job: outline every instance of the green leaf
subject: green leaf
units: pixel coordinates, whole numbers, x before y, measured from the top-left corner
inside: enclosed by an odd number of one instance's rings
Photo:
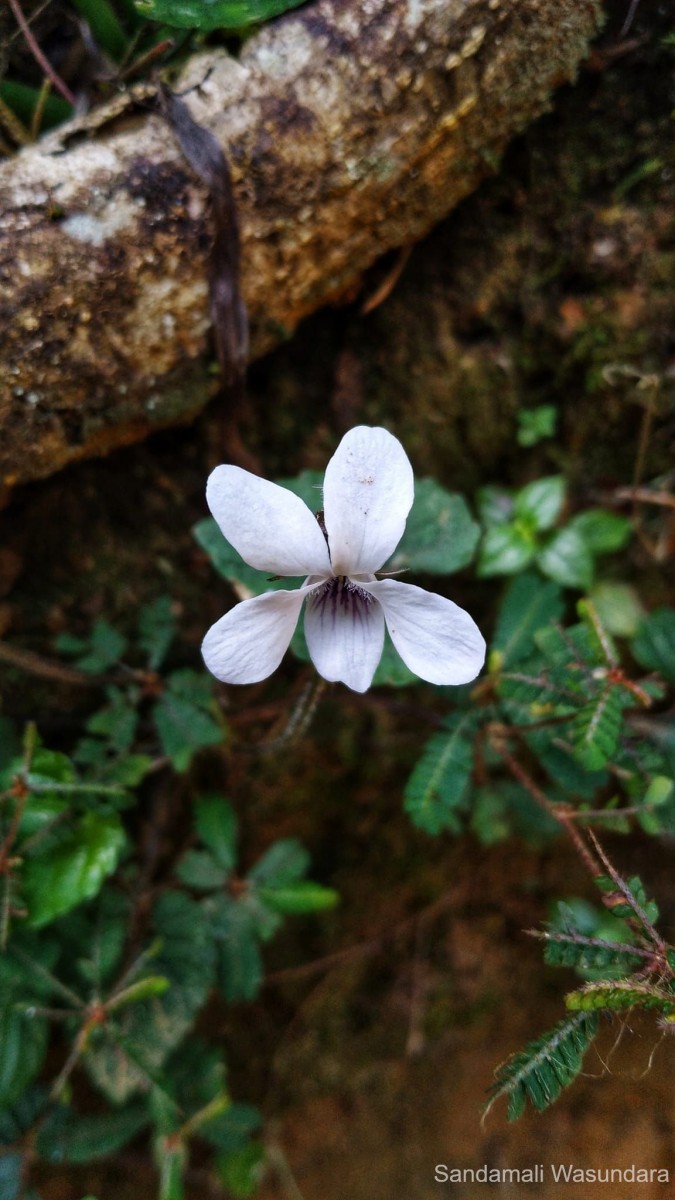
[[[153,710],[153,717],[164,753],[170,758],[175,769],[180,772],[187,770],[196,751],[207,746],[221,744],[224,736],[223,730],[211,714],[212,698],[210,681],[191,671],[178,671],[169,676],[166,688]]]
[[[271,579],[262,572],[250,567],[224,538],[213,518],[207,518],[194,525],[193,534],[197,542],[205,552],[219,575],[244,589],[244,595],[239,592],[239,598],[259,595],[268,591],[284,589],[290,587],[288,578]]]
[[[519,576],[509,584],[501,603],[490,653],[490,671],[506,670],[531,654],[534,644],[534,636],[538,630],[560,620],[564,608],[561,589],[552,581],[544,582],[535,574],[531,572]]]
[[[138,626],[140,647],[146,654],[148,668],[153,671],[157,670],[163,662],[176,632],[176,625],[173,607],[173,602],[169,596],[160,596],[152,602],[143,606],[140,613]]]
[[[258,1109],[251,1105],[242,1103],[232,1103],[227,1111],[217,1116],[206,1125],[200,1133],[203,1138],[212,1145],[224,1151],[241,1150],[249,1141],[251,1134],[259,1130],[262,1124],[262,1118]]]
[[[473,519],[463,496],[448,492],[431,478],[415,481],[415,497],[403,536],[393,556],[384,569],[389,572],[404,569],[442,575],[456,572],[471,562],[480,536],[480,527]]]
[[[324,476],[323,472],[311,470],[305,470],[292,478],[282,478],[277,480],[278,485],[291,491],[306,503],[311,512],[315,514],[323,508],[323,486]]]
[[[205,32],[221,29],[239,30],[253,24],[261,23],[298,6],[304,0],[133,0],[140,15],[148,19],[183,28],[198,29]]]
[[[0,1043],[2,1050],[0,1057],[0,1108],[10,1108],[18,1101],[24,1091],[40,1070],[47,1048],[49,1030],[46,1020],[31,1013],[31,1005],[25,1003],[21,1006],[17,995],[7,991],[4,986],[0,991]]]
[[[511,523],[513,515],[513,500],[512,493],[506,489],[491,485],[487,485],[477,491],[475,499],[479,517],[483,526],[501,525]]]
[[[69,1108],[60,1106],[52,1110],[40,1127],[37,1138],[37,1152],[46,1162],[79,1164],[88,1162],[116,1153],[150,1123],[147,1107],[139,1103],[122,1111],[96,1115],[78,1113]]]
[[[128,752],[134,741],[139,718],[136,710],[127,692],[113,686],[107,692],[108,704],[90,717],[86,724],[87,731],[106,740],[112,750],[119,754]]]
[[[590,599],[603,626],[614,636],[629,638],[635,635],[645,614],[636,591],[631,585],[610,581],[600,581],[593,586],[590,593]]]
[[[582,1012],[562,1021],[546,1034],[528,1043],[524,1050],[513,1056],[497,1069],[489,1103],[484,1110],[486,1115],[500,1096],[507,1095],[509,1100],[507,1114],[511,1122],[523,1115],[528,1099],[537,1111],[542,1111],[551,1105],[581,1071],[584,1055],[597,1033],[598,1019],[594,1013]]]
[[[629,1009],[636,1006],[655,1008],[668,1016],[675,1013],[675,995],[668,993],[654,985],[628,980],[617,980],[610,982],[590,982],[581,989],[567,994],[565,998],[566,1008],[575,1011],[590,1012],[600,1010],[612,1011]]]
[[[295,838],[277,840],[267,850],[248,873],[247,879],[250,884],[255,886],[280,887],[294,883],[306,873],[310,862],[309,854],[303,845]]]
[[[72,0],[75,7],[88,23],[94,40],[100,49],[115,62],[122,62],[129,48],[129,41],[113,9],[106,0]]]
[[[183,893],[168,890],[160,896],[153,909],[152,920],[157,947],[152,957],[152,976],[167,979],[170,985],[164,992],[125,1007],[111,1019],[87,1049],[85,1063],[99,1088],[116,1105],[123,1103],[135,1092],[146,1089],[168,1057],[192,1026],[213,982],[215,962],[214,938],[204,907]]]
[[[233,807],[218,793],[198,798],[195,807],[195,824],[196,830],[204,845],[208,847],[217,863],[225,872],[230,873],[236,864],[237,850],[237,822]]]
[[[639,876],[631,876],[626,882],[627,891],[648,921],[653,924],[659,919],[659,910],[657,904],[648,898],[643,884]],[[612,913],[618,917],[639,917],[635,906],[627,899],[623,901],[618,899],[618,890],[616,882],[609,876],[599,876],[594,879],[595,884],[603,894],[613,896]]]
[[[573,517],[567,527],[579,533],[592,555],[600,555],[617,551],[625,546],[632,534],[632,524],[628,519],[600,508],[588,510]]]
[[[103,673],[119,662],[127,647],[127,639],[103,619],[99,619],[95,623],[85,644],[88,648],[85,653],[75,659],[76,665],[81,670],[95,674]],[[56,645],[63,650],[65,644],[62,638]]]
[[[536,547],[531,533],[520,525],[509,523],[489,527],[481,543],[477,571],[479,577],[515,574],[525,569],[532,561],[535,555]]]
[[[414,825],[433,835],[447,829],[456,832],[461,828],[457,815],[466,808],[474,754],[472,736],[474,729],[474,716],[453,714],[444,721],[444,731],[434,735],[427,744],[406,785],[404,796],[404,806]]]
[[[388,632],[385,629],[385,638],[382,657],[376,669],[372,683],[373,687],[387,686],[394,687],[403,687],[419,683],[419,679],[403,662],[390,639]]]
[[[630,695],[610,682],[594,697],[577,712],[569,727],[569,732],[574,748],[574,756],[584,769],[591,771],[601,771],[611,760],[616,752],[620,738],[624,709],[632,703]]]
[[[557,419],[557,409],[551,405],[542,405],[531,409],[522,409],[516,414],[518,426],[517,439],[519,446],[530,447],[545,439],[554,436]]]
[[[221,894],[209,897],[203,904],[216,944],[218,978],[220,987],[227,1002],[231,1003],[241,1000],[253,1000],[258,993],[263,977],[263,966],[259,946],[259,937],[255,916],[250,907],[230,896]]]
[[[647,669],[658,671],[670,684],[675,684],[675,608],[662,608],[653,612],[643,621],[631,646],[632,653],[638,662]]]
[[[196,850],[188,850],[181,859],[176,868],[176,873],[179,879],[188,887],[200,890],[210,890],[222,888],[226,883],[230,873],[222,869],[210,853]]]
[[[218,1156],[217,1169],[222,1183],[236,1200],[247,1200],[257,1192],[260,1186],[264,1165],[264,1147],[259,1142],[251,1142],[246,1146]]]
[[[60,96],[50,93],[44,102],[41,89],[31,87],[23,83],[3,78],[0,82],[0,99],[13,110],[22,122],[30,128],[39,104],[44,104],[41,130],[46,130],[67,120],[74,112],[72,105]]]
[[[552,476],[538,479],[534,481],[517,492],[514,499],[514,510],[516,515],[537,530],[542,531],[552,528],[560,514],[565,498],[566,484],[563,476]]]
[[[557,532],[537,554],[536,558],[537,564],[543,574],[565,587],[587,590],[593,582],[593,560],[592,555],[580,533],[569,525]]]
[[[259,899],[280,913],[291,915],[311,913],[331,909],[339,903],[339,893],[332,889],[310,881],[301,880],[295,883],[278,887],[261,887],[257,888]]]
[[[28,924],[34,927],[40,927],[98,893],[104,881],[116,868],[125,843],[125,835],[117,814],[103,815],[91,812],[85,814],[51,853],[35,853],[25,862],[22,872],[22,894],[29,911]]]

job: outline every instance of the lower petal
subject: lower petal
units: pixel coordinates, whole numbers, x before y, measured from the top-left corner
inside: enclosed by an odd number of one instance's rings
[[[278,667],[293,635],[304,598],[313,589],[302,588],[295,590],[269,592],[238,604],[211,627],[202,643],[202,653],[206,666],[215,677],[224,682],[234,684],[251,684],[266,678]]]
[[[422,679],[438,685],[457,685],[467,683],[476,678],[484,663],[486,648],[485,642],[476,624],[467,612],[446,598],[413,585],[390,579],[385,579],[363,585],[381,604],[390,636],[395,647],[408,668]]]
[[[315,590],[308,600],[305,617],[305,634],[309,653],[319,674],[330,682],[342,682],[356,692],[365,692],[372,682],[373,676],[382,654],[384,639],[384,618],[381,606],[363,588],[344,579],[334,579]]]

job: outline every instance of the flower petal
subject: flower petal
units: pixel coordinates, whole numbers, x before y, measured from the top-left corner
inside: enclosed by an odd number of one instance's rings
[[[274,591],[239,603],[212,626],[205,636],[202,646],[202,654],[208,670],[223,682],[234,684],[251,684],[266,678],[278,667],[293,635],[305,596],[312,591],[311,587],[288,591]]]
[[[304,629],[309,653],[319,674],[330,682],[341,681],[356,692],[365,692],[370,685],[376,668],[381,658],[384,641],[384,616],[380,605],[359,586],[336,579],[316,589],[307,602]]]
[[[456,685],[470,682],[478,675],[484,663],[486,646],[478,627],[468,613],[448,599],[413,585],[390,579],[384,579],[362,585],[382,604],[388,631],[399,654],[409,669],[421,678],[431,683]]]
[[[329,541],[332,566],[335,575],[355,575],[379,570],[394,551],[404,531],[406,519],[413,501],[414,485],[412,468],[401,443],[384,428],[360,426],[353,429],[345,435],[327,466],[324,483],[324,518]]]
[[[224,536],[248,564],[256,569],[283,576],[326,575],[330,573],[330,563],[325,538],[315,517],[303,501],[287,489],[258,477],[236,466],[226,465],[215,468],[207,481],[207,503]]]

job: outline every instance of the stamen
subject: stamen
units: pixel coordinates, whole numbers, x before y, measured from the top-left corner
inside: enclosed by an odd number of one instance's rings
[[[325,584],[314,592],[308,600],[308,605],[319,610],[321,621],[329,617],[334,625],[339,614],[351,616],[354,621],[361,622],[367,609],[374,599],[370,593],[345,576],[338,576],[327,580]]]

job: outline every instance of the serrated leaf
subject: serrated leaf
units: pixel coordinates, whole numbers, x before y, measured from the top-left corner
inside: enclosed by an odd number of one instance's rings
[[[460,495],[448,492],[432,479],[427,478],[415,481],[415,496],[403,536],[393,556],[385,568],[388,572],[402,569],[444,575],[458,571],[471,561],[480,536],[480,527],[473,519],[464,498]]]
[[[104,881],[116,868],[126,840],[119,817],[115,814],[105,815],[88,812],[69,830],[67,835],[51,853],[34,854],[24,862],[21,875],[22,895],[29,911],[28,924],[36,928],[40,927],[98,893]]]
[[[95,622],[87,641],[88,648],[86,652],[75,659],[76,666],[81,670],[97,674],[107,671],[111,667],[119,662],[127,647],[127,639],[110,625],[106,620],[100,619]]]
[[[547,577],[565,587],[583,590],[589,589],[593,581],[593,557],[586,543],[579,532],[569,525],[554,534],[545,546],[537,552],[536,561],[539,568]]]
[[[477,573],[479,577],[489,577],[495,575],[510,575],[523,571],[534,559],[536,546],[532,536],[527,530],[516,524],[502,524],[489,527],[480,546]]]
[[[187,770],[196,751],[208,746],[220,744],[224,736],[223,731],[209,711],[212,701],[210,683],[191,671],[181,671],[172,673],[167,682],[167,686],[154,708],[153,717],[164,753],[169,757],[176,770],[180,772]]]
[[[86,724],[86,728],[89,733],[105,739],[112,750],[120,754],[126,753],[133,743],[139,719],[138,714],[128,694],[120,688],[110,688],[107,693],[108,704],[90,717]]]
[[[561,618],[564,607],[561,589],[553,581],[542,581],[533,571],[519,576],[509,583],[501,603],[490,653],[491,670],[507,670],[515,663],[527,657],[533,651],[535,634],[539,629],[547,627]]]
[[[173,602],[169,596],[161,596],[153,601],[143,606],[140,613],[138,625],[140,647],[146,654],[148,668],[153,671],[159,669],[176,634],[176,624],[173,608]]]
[[[465,809],[473,764],[474,751],[472,737],[474,723],[471,715],[453,715],[444,722],[445,728],[428,742],[406,785],[404,796],[404,806],[414,825],[433,835],[447,829],[456,832],[459,828],[458,814]]]
[[[514,511],[517,516],[531,524],[538,532],[552,528],[561,512],[565,497],[566,484],[563,476],[552,476],[535,480],[518,491],[514,499]]]

